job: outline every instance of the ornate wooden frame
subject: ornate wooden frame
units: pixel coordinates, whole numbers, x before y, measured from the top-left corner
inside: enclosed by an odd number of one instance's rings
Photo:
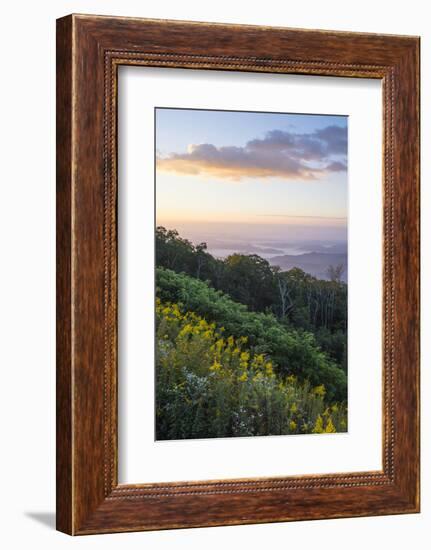
[[[344,517],[419,512],[419,38],[414,37],[123,18],[73,15],[57,20],[57,529],[70,534],[79,534]],[[123,64],[272,73],[288,73],[382,79],[384,108],[384,190],[383,419],[383,470],[342,474],[132,485],[117,484],[117,360],[116,147],[116,114],[117,67]]]

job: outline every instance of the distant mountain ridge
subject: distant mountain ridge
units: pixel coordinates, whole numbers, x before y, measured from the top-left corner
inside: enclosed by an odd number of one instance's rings
[[[282,255],[271,257],[268,260],[272,266],[279,266],[284,272],[295,267],[299,268],[317,278],[322,279],[328,279],[327,271],[330,265],[337,266],[341,264],[343,265],[345,269],[341,279],[345,282],[347,282],[348,273],[347,270],[347,254],[343,253],[330,253],[312,252],[298,255]]]

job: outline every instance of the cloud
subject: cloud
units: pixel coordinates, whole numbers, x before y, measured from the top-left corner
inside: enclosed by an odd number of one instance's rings
[[[347,171],[347,128],[336,126],[329,126],[311,133],[297,133],[279,130],[268,131],[263,139],[252,139],[244,147],[232,146],[217,147],[212,144],[195,144],[189,145],[187,153],[172,153],[167,156],[157,155],[157,170],[193,175],[203,175],[234,180],[239,180],[246,177],[258,178],[277,177],[287,179],[315,179],[332,172]]]

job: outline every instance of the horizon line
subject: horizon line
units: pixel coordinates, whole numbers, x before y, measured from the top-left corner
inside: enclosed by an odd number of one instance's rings
[[[279,217],[293,219],[317,219],[328,220],[347,221],[348,217],[346,216],[343,217],[329,216],[303,215],[276,214],[256,214],[256,216],[261,217]]]
[[[289,225],[318,226],[320,221],[322,226],[347,227],[348,217],[303,216],[273,215],[255,215],[255,219],[216,219],[200,218],[190,219],[178,217],[172,217],[160,215],[156,216],[156,223],[166,223],[195,224],[199,223],[210,224],[224,224],[229,223],[243,225]],[[306,220],[310,220],[308,225]],[[303,221],[301,225],[301,220]]]

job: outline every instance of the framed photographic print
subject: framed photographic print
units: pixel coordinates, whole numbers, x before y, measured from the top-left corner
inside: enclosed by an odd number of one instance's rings
[[[414,37],[77,15],[68,16],[57,21],[57,528],[68,535],[419,512],[419,39]]]

